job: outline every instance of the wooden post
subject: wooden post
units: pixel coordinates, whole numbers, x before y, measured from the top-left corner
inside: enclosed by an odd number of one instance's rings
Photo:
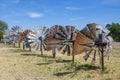
[[[23,43],[23,50],[25,50],[25,45]]]
[[[30,45],[29,50],[31,53],[31,47]]]
[[[20,49],[20,42],[18,42],[18,46]]]

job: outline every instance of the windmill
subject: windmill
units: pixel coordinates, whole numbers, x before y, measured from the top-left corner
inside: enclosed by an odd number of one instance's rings
[[[28,41],[27,35],[33,31],[29,29],[28,29],[24,30],[25,31],[18,33],[20,34],[20,38],[19,41],[23,43],[23,50],[25,50],[25,46]],[[31,51],[31,45],[29,48],[29,51]]]
[[[13,43],[15,46],[15,43],[18,43],[18,47],[20,48],[20,39],[19,41],[20,37],[20,32],[22,32],[23,31],[21,27],[16,25],[12,27],[11,30],[13,32],[12,36],[13,38]]]
[[[73,46],[73,42],[76,36],[72,34],[75,34],[76,30],[77,31],[74,26],[68,26],[64,27],[60,25],[56,25],[50,28],[51,32],[51,35],[46,36],[46,39],[45,39],[47,47],[49,44],[50,46],[49,48],[46,48],[46,50],[51,48],[51,46],[54,47],[58,49],[58,51],[61,51],[63,55],[64,54],[67,53],[68,56],[69,54],[69,57],[72,51]],[[55,51],[54,54],[56,53]]]
[[[76,40],[74,42],[74,46],[72,55],[74,56],[75,55],[83,53],[81,52],[86,52],[86,55],[84,57],[85,60],[87,60],[91,52],[94,51],[94,55],[92,60],[92,64],[94,64],[96,56],[96,52],[98,52],[100,56],[100,61],[102,68],[102,72],[104,69],[104,56],[106,52],[108,56],[108,52],[107,52],[109,48],[107,47],[110,47],[110,44],[108,43],[112,42],[112,38],[108,36],[109,31],[107,29],[103,29],[101,25],[93,23],[90,24],[86,24],[88,25],[82,29],[78,34],[77,32]]]
[[[12,43],[13,40],[11,35],[13,35],[13,32],[9,29],[5,30],[4,32],[2,41],[5,43]]]
[[[37,49],[35,50],[40,50],[41,52],[41,54],[43,54],[43,50],[45,50],[45,44],[44,40],[47,28],[46,30],[46,27],[38,26],[40,27],[37,27],[31,32],[27,34],[27,40],[28,38],[26,45],[27,48],[31,46],[33,46],[31,47]]]

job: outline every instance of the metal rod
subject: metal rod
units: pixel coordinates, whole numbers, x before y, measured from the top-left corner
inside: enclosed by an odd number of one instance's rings
[[[23,43],[23,50],[25,50],[25,45]]]
[[[20,49],[20,42],[18,42],[18,46]]]
[[[29,50],[31,53],[31,46],[29,46]]]
[[[15,43],[13,43],[14,48],[15,47]]]
[[[72,61],[74,64],[74,55],[72,55]]]
[[[54,49],[52,50],[53,58],[55,58],[56,52],[56,50]]]
[[[102,56],[102,71],[104,71],[104,51],[103,46],[101,46],[102,50],[101,52]]]

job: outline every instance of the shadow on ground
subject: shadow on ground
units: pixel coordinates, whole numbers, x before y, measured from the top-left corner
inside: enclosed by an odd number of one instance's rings
[[[22,54],[20,55],[27,56],[34,56],[41,57],[45,58],[43,57],[48,58],[54,58],[51,56],[46,55],[42,54],[44,55],[38,54]]]
[[[87,64],[83,64],[85,65],[78,65],[76,68],[75,66],[75,70],[85,70],[86,71],[91,70],[95,70],[100,69],[100,66],[95,66]]]
[[[31,52],[29,50],[25,50],[19,49],[10,49],[10,51],[17,52]]]
[[[87,64],[83,64],[85,65],[72,66],[73,67],[69,66],[65,67],[67,71],[67,69],[68,67],[70,71],[66,72],[63,72],[63,71],[55,73],[54,75],[58,76],[62,76],[66,75],[71,74],[74,76],[76,74],[80,71],[83,70],[83,71],[96,70],[101,68],[98,66],[94,66]],[[70,72],[71,71],[73,72]]]
[[[58,60],[60,59],[56,60],[56,63],[65,63],[72,62],[72,60]]]
[[[64,76],[72,73],[74,72],[57,72],[59,73],[55,73],[54,75],[59,76]]]
[[[48,65],[52,63],[53,62],[45,62],[36,64],[37,65]]]

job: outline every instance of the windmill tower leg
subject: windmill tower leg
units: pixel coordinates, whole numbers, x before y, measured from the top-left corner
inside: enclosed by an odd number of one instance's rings
[[[14,48],[15,47],[15,43],[13,43]]]
[[[43,50],[41,50],[41,55],[43,55]]]
[[[74,55],[72,55],[72,61],[74,64]]]
[[[30,45],[29,50],[31,53],[31,47]]]
[[[101,56],[102,54],[101,58],[102,57],[101,61],[102,59],[101,63],[102,61],[102,71],[104,71],[104,54],[103,45],[102,47]]]
[[[25,45],[23,43],[23,50],[25,50]]]
[[[55,58],[56,52],[56,50],[54,49],[52,50],[53,58]]]
[[[20,42],[18,42],[18,46],[20,49]]]

